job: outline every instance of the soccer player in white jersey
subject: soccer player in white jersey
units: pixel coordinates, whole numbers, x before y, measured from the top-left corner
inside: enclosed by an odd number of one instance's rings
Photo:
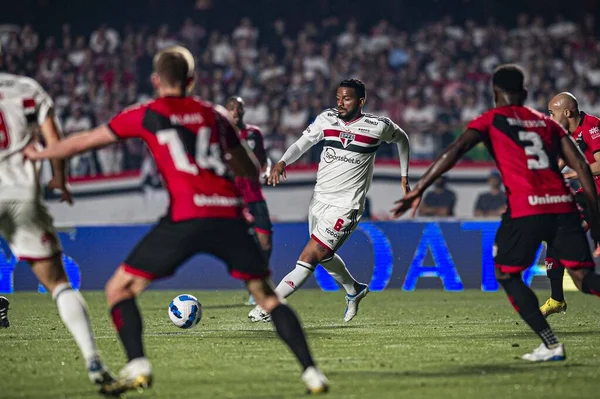
[[[361,112],[366,99],[366,87],[359,79],[341,81],[336,93],[337,109],[324,110],[303,133],[299,140],[292,144],[271,172],[268,182],[274,186],[280,183],[280,176],[286,178],[285,167],[297,160],[314,145],[323,140],[324,145],[318,170],[315,191],[309,207],[309,225],[310,239],[301,254],[294,269],[277,285],[276,292],[280,297],[288,297],[302,286],[314,271],[317,265],[321,264],[335,280],[343,286],[347,293],[346,298],[347,305],[343,321],[348,322],[357,314],[359,303],[368,293],[368,285],[357,282],[348,271],[344,262],[336,252],[351,234],[359,223],[364,209],[365,199],[372,180],[375,154],[381,142],[397,143],[400,160],[402,188],[405,194],[410,190],[408,180],[409,158],[409,141],[405,132],[389,119]],[[253,321],[269,321],[270,315],[257,306],[247,316]]]
[[[21,261],[27,261],[37,278],[51,294],[57,305],[60,317],[73,336],[85,360],[90,380],[98,385],[113,378],[103,364],[100,358],[88,315],[86,302],[80,293],[72,289],[62,263],[62,248],[46,206],[42,203],[38,165],[24,157],[23,150],[29,143],[39,141],[39,130],[48,146],[60,140],[58,124],[53,116],[54,102],[37,82],[29,78],[0,72],[0,233],[7,241],[13,254]],[[48,187],[62,191],[61,198],[71,204],[72,200],[65,181],[64,161],[52,161],[53,178]],[[9,325],[5,308],[0,314],[6,318],[5,327]]]

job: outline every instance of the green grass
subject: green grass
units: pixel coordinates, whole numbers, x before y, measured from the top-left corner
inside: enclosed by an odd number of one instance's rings
[[[528,398],[598,398],[600,364],[599,305],[597,298],[569,292],[569,313],[550,318],[557,334],[567,346],[569,358],[566,362],[547,364],[529,364],[517,358],[540,343],[514,312],[503,294],[472,291],[457,293],[423,290],[410,293],[393,290],[371,294],[363,303],[357,319],[345,325],[341,320],[344,307],[343,294],[301,289],[290,301],[300,314],[316,359],[331,381],[330,398]],[[144,394],[132,393],[127,397],[272,399],[304,397],[299,367],[268,324],[251,324],[246,318],[249,308],[241,305],[245,295],[240,291],[192,291],[205,306],[202,323],[190,331],[178,330],[168,320],[167,305],[178,292],[149,290],[140,299],[145,322],[145,345],[155,373],[155,386]],[[48,296],[35,293],[11,294],[10,329],[0,330],[0,398],[96,398],[95,388],[89,383],[77,348],[59,319],[54,304]],[[99,292],[85,292],[100,347],[107,363],[116,372],[126,360],[109,320],[103,294]]]

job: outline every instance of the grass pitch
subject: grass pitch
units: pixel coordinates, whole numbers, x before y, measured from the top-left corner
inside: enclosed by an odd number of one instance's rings
[[[332,382],[329,398],[486,398],[578,398],[597,398],[600,387],[600,337],[599,333],[600,300],[576,293],[568,293],[569,311],[566,315],[553,315],[550,321],[560,339],[567,345],[568,361],[548,364],[531,364],[517,359],[540,343],[514,312],[503,294],[474,291],[455,293],[427,290],[404,292],[393,290],[370,294],[361,305],[360,313],[350,324],[341,322],[345,305],[342,293],[325,293],[315,290],[301,290],[289,300],[300,315],[317,361]],[[169,302],[179,291],[149,291],[140,298],[145,324],[145,345],[155,373],[155,386],[142,394],[132,393],[126,397],[275,399],[304,397],[299,367],[268,324],[252,324],[245,318],[250,308],[242,305],[245,298],[241,291],[193,291],[205,308],[202,322],[190,331],[179,330],[170,323],[167,312]],[[50,296],[34,293],[9,295],[11,328],[0,330],[0,398],[97,398],[95,387],[90,384],[77,348],[60,320]],[[109,319],[103,292],[83,292],[89,305],[94,327],[105,360],[115,373],[124,365],[125,358]],[[547,292],[540,294],[545,301]]]

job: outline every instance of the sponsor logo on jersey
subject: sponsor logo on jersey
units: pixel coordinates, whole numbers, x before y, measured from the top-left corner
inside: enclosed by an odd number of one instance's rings
[[[224,207],[229,207],[240,206],[244,201],[240,198],[225,197],[216,195],[208,196],[199,194],[193,195],[194,204],[199,207],[203,206]]]
[[[341,132],[339,138],[340,136],[340,140],[344,148],[345,148],[355,139],[355,135],[351,133],[345,133]]]
[[[370,119],[366,119],[365,117],[364,121],[365,123],[370,124],[376,126],[378,125],[378,122]]]
[[[176,115],[174,114],[170,116],[170,120],[171,124],[176,125],[180,125],[199,124],[203,123],[204,119],[200,113],[192,113],[190,114],[186,114]]]
[[[594,127],[589,130],[589,133],[592,139],[596,139],[600,137],[600,128],[596,127]]]
[[[330,148],[326,148],[324,152],[323,153],[323,160],[327,163],[331,163],[335,161],[339,161],[348,163],[356,165],[360,165],[362,162],[361,160],[353,158],[350,158],[344,155],[337,155],[334,149]]]
[[[540,119],[532,120],[524,120],[512,118],[507,118],[509,125],[514,126],[519,126],[529,128],[546,127],[546,125],[545,121]]]
[[[357,129],[361,132],[370,133],[370,130],[368,129],[363,128],[359,128]]]
[[[528,201],[531,206],[544,205],[553,204],[568,203],[573,201],[572,195],[563,194],[565,195],[553,195],[547,194],[544,196],[532,195],[528,196]]]

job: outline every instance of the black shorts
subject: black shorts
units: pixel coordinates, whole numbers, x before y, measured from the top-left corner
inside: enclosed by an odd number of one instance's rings
[[[267,205],[265,201],[258,201],[247,204],[249,212],[253,216],[255,229],[258,233],[267,234],[272,234],[272,225]]]
[[[544,240],[547,244],[547,254],[562,263],[567,268],[593,268],[594,264],[591,253],[590,246],[582,226],[581,215],[577,212],[565,214],[550,214],[530,216],[512,219],[506,215],[502,216],[502,221],[496,235],[495,248],[496,246],[495,264],[503,273],[516,273],[524,271],[534,262],[538,248]]]
[[[172,275],[186,261],[193,256],[200,253],[210,254],[222,260],[226,265],[232,277],[244,280],[263,278],[270,274],[268,261],[264,255],[256,238],[254,229],[246,222],[240,219],[193,219],[174,223],[167,215],[141,240],[127,258],[123,266],[126,272],[152,280]]]

